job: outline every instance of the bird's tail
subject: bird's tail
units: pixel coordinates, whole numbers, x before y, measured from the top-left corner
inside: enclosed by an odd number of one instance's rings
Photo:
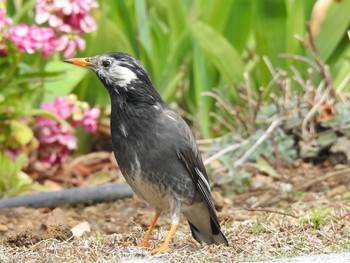
[[[228,245],[228,242],[225,236],[219,228],[215,227],[213,233],[210,238],[201,234],[201,233],[196,226],[194,226],[189,220],[188,223],[189,223],[192,235],[195,240],[202,244],[211,244],[213,243],[217,245],[222,244]]]
[[[202,244],[218,244],[216,245],[223,244],[228,245],[228,242],[225,236],[221,231],[219,223],[217,222],[217,218],[212,218],[208,210],[208,209],[204,203],[198,203],[195,205],[191,206],[191,211],[184,211],[183,213],[187,219],[190,227],[193,238]]]

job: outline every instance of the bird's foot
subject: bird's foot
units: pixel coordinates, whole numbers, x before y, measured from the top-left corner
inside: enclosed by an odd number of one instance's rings
[[[138,247],[143,248],[148,248],[150,245],[148,240],[144,240],[139,244],[137,245]]]
[[[167,244],[163,244],[158,248],[154,249],[148,253],[150,253],[150,255],[157,256],[168,251],[169,249],[168,245]]]

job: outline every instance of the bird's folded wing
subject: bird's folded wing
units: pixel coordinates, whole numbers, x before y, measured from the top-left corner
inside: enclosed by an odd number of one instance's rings
[[[211,217],[214,221],[218,228],[220,228],[215,208],[210,192],[210,188],[207,175],[205,169],[204,165],[199,155],[194,152],[196,151],[189,147],[188,148],[179,150],[178,155],[181,160],[185,165],[197,189],[203,198],[206,203],[210,213]]]

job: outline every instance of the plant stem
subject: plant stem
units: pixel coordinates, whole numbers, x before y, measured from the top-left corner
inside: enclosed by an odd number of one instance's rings
[[[2,81],[1,80],[0,87],[0,91],[4,89],[6,89],[5,88],[9,81],[12,77],[16,71],[19,64],[22,58],[23,54],[24,53],[20,53],[14,60],[11,67],[10,68],[8,72]]]

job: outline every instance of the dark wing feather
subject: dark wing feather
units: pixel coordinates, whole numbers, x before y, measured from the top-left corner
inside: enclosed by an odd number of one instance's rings
[[[198,150],[197,144],[190,129],[185,121],[178,115],[174,112],[170,110],[166,110],[164,113],[176,121],[171,121],[172,124],[175,124],[177,130],[180,137],[178,141],[183,141],[178,146],[177,154],[180,159],[186,167],[196,188],[199,192],[205,201],[209,209],[211,217],[218,223],[215,207],[210,193],[210,189],[209,182],[205,167],[202,160]]]
[[[214,204],[212,200],[208,181],[206,172],[202,161],[199,155],[195,153],[195,151],[191,148],[187,148],[179,150],[178,155],[181,160],[185,165],[197,189],[203,198],[206,203],[208,207],[211,218],[214,219],[216,226],[220,228]]]
[[[215,224],[218,229],[220,229],[220,227],[215,208],[211,195],[211,191],[207,174],[195,140],[190,129],[184,120],[180,118],[177,114],[171,111],[169,111],[166,113],[176,120],[178,128],[184,139],[185,143],[179,146],[177,154],[180,159],[184,164],[187,169],[196,188],[206,203],[209,210],[210,215]]]
[[[200,232],[206,229],[199,229],[188,220],[193,236],[198,242],[203,243],[211,244],[211,243],[228,245],[228,241],[220,229],[219,221],[217,217],[215,207],[211,195],[211,191],[207,174],[202,159],[198,150],[197,144],[190,129],[184,120],[174,112],[169,110],[164,113],[173,120],[169,121],[166,121],[168,129],[172,129],[171,135],[178,134],[171,139],[177,142],[176,147],[177,155],[187,170],[190,178],[194,184],[197,193],[193,197],[195,202],[199,202],[198,197],[201,198],[206,205],[210,218],[211,236]],[[178,132],[174,132],[175,129]]]

